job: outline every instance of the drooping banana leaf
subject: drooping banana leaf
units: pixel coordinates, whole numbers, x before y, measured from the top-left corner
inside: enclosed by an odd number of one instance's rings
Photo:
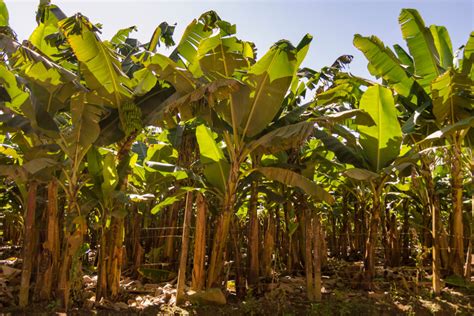
[[[168,82],[179,92],[184,94],[189,93],[195,88],[196,84],[192,74],[188,70],[184,69],[171,59],[170,58],[158,53],[151,56],[143,55],[139,58],[134,60],[141,63],[148,69],[154,72],[160,80],[164,80]]]
[[[66,19],[59,22],[59,27],[66,38],[80,64],[80,69],[89,88],[98,92],[98,94],[105,96],[109,102],[107,106],[114,107],[120,107],[122,102],[132,97],[130,89],[128,88],[129,80],[127,76],[122,72],[120,62],[115,53],[110,47],[100,40],[95,31],[95,26],[90,23],[85,17],[80,14],[74,16]]]
[[[287,169],[271,167],[261,167],[254,170],[260,173],[267,178],[287,185],[299,188],[309,195],[317,201],[323,201],[331,205],[334,201],[334,198],[324,188],[307,178],[297,173]]]
[[[310,136],[313,131],[314,127],[312,122],[301,122],[294,124],[281,127],[267,133],[255,140],[248,143],[247,148],[249,152],[254,152],[258,154],[274,154],[288,149],[298,147],[306,139]]]
[[[61,57],[60,54],[61,52],[57,45],[52,45],[45,39],[49,36],[58,32],[58,22],[66,18],[66,16],[56,5],[46,4],[40,4],[38,10],[37,17],[38,25],[29,37],[29,41],[39,50],[44,54],[56,62]]]
[[[73,98],[71,102],[71,113],[72,125],[70,131],[64,136],[65,144],[65,152],[70,158],[80,162],[86,154],[91,145],[96,141],[100,133],[100,129],[99,122],[104,113],[104,109],[100,105],[94,104],[95,97],[84,93],[80,93]]]
[[[463,119],[451,125],[448,125],[424,138],[423,140],[418,143],[420,145],[434,142],[438,140],[446,138],[448,136],[453,134],[453,133],[461,130],[472,129],[474,128],[474,114],[473,116]]]
[[[160,46],[160,42],[164,43],[166,47],[174,46],[176,44],[175,43],[172,36],[173,36],[175,25],[170,25],[166,22],[162,22],[155,30],[150,41],[146,47],[147,50],[150,51],[155,52],[157,46]]]
[[[433,101],[433,112],[439,124],[453,124],[460,120],[467,118],[474,115],[473,111],[474,97],[472,90],[473,84],[472,80],[467,76],[451,69],[435,79],[431,86]]]
[[[321,130],[314,130],[314,136],[322,141],[326,148],[334,153],[338,159],[342,163],[346,163],[351,164],[357,167],[364,167],[364,160],[362,156],[353,148],[347,144],[345,144],[337,138]]]

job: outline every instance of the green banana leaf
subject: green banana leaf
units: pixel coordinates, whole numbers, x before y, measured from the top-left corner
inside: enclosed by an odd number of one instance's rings
[[[200,152],[201,163],[203,164],[204,168],[203,172],[206,179],[222,193],[226,192],[227,181],[230,169],[230,165],[225,156],[222,150],[215,141],[211,130],[204,125],[199,125],[196,129],[196,136]]]
[[[399,18],[399,22],[404,40],[405,40],[409,49],[410,53],[414,60],[415,74],[421,78],[417,80],[427,93],[430,93],[430,84],[440,73],[440,65],[439,63],[440,57],[438,52],[430,29],[426,27],[423,20],[417,10],[413,9],[402,9]]]
[[[122,72],[120,62],[112,49],[98,38],[95,32],[95,28],[81,13],[58,22],[60,29],[66,38],[80,64],[80,69],[89,88],[97,91],[97,93],[108,100],[108,106],[113,107],[120,107],[122,102],[132,97],[130,89],[126,88],[129,82],[128,77]]]
[[[9,26],[9,13],[6,5],[4,1],[5,0],[0,0],[0,27]]]
[[[453,124],[461,120],[469,117],[473,115],[474,96],[472,92],[473,82],[468,76],[451,69],[434,80],[431,86],[433,102],[433,113],[438,123],[442,125],[447,124]],[[465,92],[472,91],[469,93]]]
[[[244,82],[252,88],[248,96],[249,100],[238,105],[239,109],[244,113],[241,127],[243,137],[253,137],[265,129],[281,109],[281,105],[295,75],[300,62],[299,58],[305,57],[297,52],[300,52],[287,41],[280,41],[274,45],[271,49],[250,68],[248,75],[244,78]],[[305,45],[299,47],[300,51],[306,51],[306,47],[310,42],[308,34],[302,41]]]
[[[376,84],[375,86],[369,87],[362,97],[360,103],[360,109],[364,110],[370,114],[376,124],[375,126],[359,126],[357,131],[361,134],[360,143],[363,148],[365,156],[371,167],[371,171],[378,172],[388,165],[399,155],[402,138],[402,132],[398,120],[397,112],[391,90]]]
[[[390,49],[384,45],[382,41],[375,36],[366,37],[356,34],[354,37],[354,46],[364,53],[375,76],[383,78],[397,93],[407,98],[410,98],[418,85],[414,79],[408,74],[406,69],[402,65],[400,61]],[[411,101],[416,105],[416,100]]]
[[[267,178],[293,187],[298,187],[317,201],[322,201],[331,204],[335,201],[331,194],[327,192],[324,188],[307,178],[297,173],[287,169],[272,167],[259,167],[254,170],[260,173]]]

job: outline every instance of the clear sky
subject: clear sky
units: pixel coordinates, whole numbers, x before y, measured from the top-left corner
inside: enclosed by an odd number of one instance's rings
[[[454,48],[464,45],[474,27],[474,0],[431,0],[403,1],[381,0],[305,0],[216,0],[212,1],[188,0],[153,0],[131,0],[127,1],[113,0],[52,0],[68,15],[80,12],[89,17],[92,22],[104,24],[102,38],[108,39],[120,28],[136,25],[139,31],[134,35],[143,42],[147,42],[158,24],[165,21],[171,24],[176,22],[175,41],[177,42],[187,24],[207,10],[213,9],[224,19],[237,25],[238,36],[242,39],[256,42],[260,57],[272,44],[280,39],[288,39],[296,45],[305,33],[313,34],[314,39],[304,65],[316,69],[329,65],[341,54],[352,54],[355,58],[350,69],[357,75],[368,76],[364,56],[355,49],[352,44],[353,34],[358,33],[365,35],[377,35],[388,45],[403,42],[398,23],[398,17],[401,8],[417,8],[428,25],[434,24],[446,26],[451,36]],[[39,1],[25,0],[6,0],[10,13],[10,23],[21,39],[27,38],[35,26],[35,11]]]

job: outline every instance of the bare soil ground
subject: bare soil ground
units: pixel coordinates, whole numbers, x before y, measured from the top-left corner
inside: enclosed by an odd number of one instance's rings
[[[313,303],[306,300],[304,276],[287,276],[277,275],[271,280],[262,280],[259,293],[248,294],[243,300],[236,297],[232,281],[228,282],[225,305],[192,303],[188,301],[179,307],[175,306],[176,295],[175,280],[164,283],[151,283],[145,279],[139,280],[128,278],[122,280],[122,293],[118,302],[103,300],[96,303],[94,293],[97,278],[93,275],[84,275],[82,287],[77,295],[79,299],[76,303],[76,307],[66,315],[244,315],[465,315],[474,315],[474,283],[457,285],[447,282],[440,297],[432,297],[429,276],[412,267],[386,268],[378,267],[373,291],[362,290],[360,282],[361,262],[350,262],[330,260],[327,267],[323,272],[323,299],[321,303]],[[22,311],[17,305],[21,262],[15,255],[17,251],[13,248],[7,251],[3,248],[0,264],[0,315],[60,315],[55,303],[35,304]],[[221,292],[216,296],[208,299],[219,301],[225,296]]]

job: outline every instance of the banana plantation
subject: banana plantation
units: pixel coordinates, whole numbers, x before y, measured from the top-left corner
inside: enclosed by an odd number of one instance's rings
[[[189,23],[180,39],[172,37],[176,26],[161,22],[145,44],[134,38],[135,27],[121,29],[110,39],[101,38],[101,25],[79,13],[69,16],[49,1],[40,1],[36,17],[37,26],[27,39],[19,39],[10,25],[7,6],[0,2],[0,311],[99,311],[140,313],[148,308],[185,314],[194,308],[198,314],[249,314],[326,315],[407,313],[447,311],[446,315],[474,313],[474,288],[472,270],[474,254],[474,152],[474,33],[467,29],[465,46],[453,47],[446,27],[426,24],[415,9],[402,9],[398,19],[404,43],[388,47],[376,36],[353,35],[353,45],[364,54],[371,78],[358,77],[347,71],[353,57],[345,54],[319,71],[302,67],[313,38],[308,33],[298,44],[280,39],[266,52],[258,51],[255,45],[236,36],[236,25],[221,19],[215,11],[206,12]],[[165,46],[171,54],[158,53]],[[349,307],[347,300],[361,304]]]

